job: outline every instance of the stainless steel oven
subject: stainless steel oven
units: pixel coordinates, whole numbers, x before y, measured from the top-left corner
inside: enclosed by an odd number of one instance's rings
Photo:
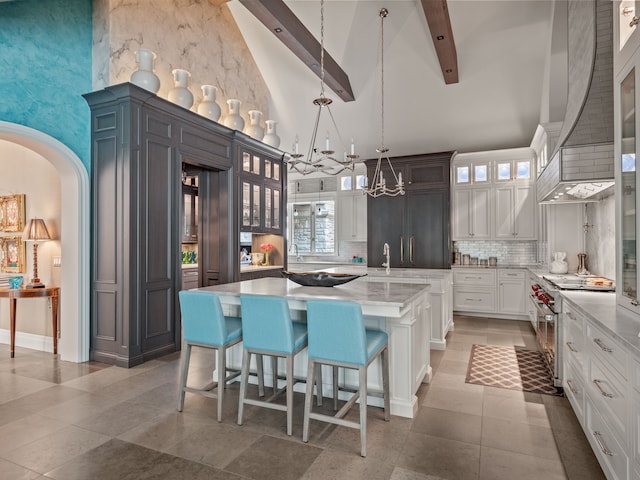
[[[557,387],[562,385],[562,363],[561,359],[562,349],[558,347],[562,341],[562,331],[558,322],[559,314],[562,310],[562,296],[558,293],[563,290],[602,291],[612,291],[616,289],[613,281],[604,278],[593,276],[579,276],[575,274],[566,274],[564,275],[545,275],[532,282],[529,298],[533,306],[531,319],[540,349],[543,353],[549,369],[554,378],[554,383]]]
[[[556,334],[560,307],[556,302],[556,294],[557,290],[551,285],[544,281],[540,281],[532,284],[529,299],[533,306],[534,318],[532,322],[534,327],[539,347],[543,354],[549,370],[553,377],[555,386],[561,386],[561,363],[558,357],[559,351],[557,347],[558,343],[558,339]]]

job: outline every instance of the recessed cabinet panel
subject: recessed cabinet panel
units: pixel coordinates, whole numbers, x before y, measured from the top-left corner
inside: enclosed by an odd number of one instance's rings
[[[253,185],[252,190],[252,195],[251,206],[252,214],[251,227],[259,227],[261,223],[261,187],[258,185]]]

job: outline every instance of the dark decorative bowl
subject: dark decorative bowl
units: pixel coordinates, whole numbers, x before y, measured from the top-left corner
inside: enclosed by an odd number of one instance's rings
[[[347,283],[358,278],[366,275],[341,274],[321,272],[293,272],[283,271],[282,276],[300,285],[305,286],[330,287]]]

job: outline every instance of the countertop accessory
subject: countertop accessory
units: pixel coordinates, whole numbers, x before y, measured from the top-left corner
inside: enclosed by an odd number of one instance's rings
[[[295,272],[283,271],[282,276],[301,286],[308,286],[331,287],[347,283],[358,278],[367,275],[353,274],[341,274],[322,272]]]
[[[280,138],[276,132],[276,128],[277,122],[274,120],[265,120],[265,124],[266,132],[262,140],[262,142],[275,148],[278,148],[280,144]]]
[[[154,62],[157,56],[153,51],[143,48],[139,48],[135,53],[135,60],[139,68],[132,74],[130,79],[132,83],[141,87],[153,93],[157,93],[160,87],[160,81],[158,77],[154,72]]]
[[[174,87],[168,92],[168,100],[181,106],[189,110],[193,104],[194,99],[192,94],[188,87],[191,74],[187,70],[181,69],[174,69],[172,72],[174,79]]]
[[[216,96],[217,88],[212,85],[202,85],[201,87],[203,94],[203,99],[198,106],[197,110],[199,114],[205,117],[217,122],[221,115],[221,108],[216,101]]]
[[[488,266],[488,259],[480,259],[479,262],[480,266]]]
[[[566,274],[568,271],[568,264],[565,259],[567,255],[566,252],[554,252],[553,255],[554,260],[550,264],[550,268],[549,266],[550,273],[559,274]]]
[[[579,275],[589,275],[589,272],[586,267],[586,260],[587,254],[583,253],[578,253],[578,259],[579,263],[577,271],[578,276]]]
[[[478,257],[470,257],[470,265],[478,265]]]
[[[497,266],[497,257],[489,257],[489,266]]]
[[[43,219],[33,218],[28,224],[23,233],[23,240],[34,242],[33,249],[33,277],[30,283],[26,285],[26,288],[44,288],[45,286],[38,277],[38,240],[49,240],[51,239]]]
[[[463,254],[462,257],[462,264],[465,265],[469,265],[470,263],[470,255],[468,254]]]

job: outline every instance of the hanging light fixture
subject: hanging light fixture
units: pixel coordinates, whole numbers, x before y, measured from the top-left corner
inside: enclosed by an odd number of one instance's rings
[[[373,176],[364,190],[364,192],[374,198],[385,195],[390,196],[405,195],[404,185],[401,172],[396,174],[388,155],[389,149],[385,146],[384,137],[384,20],[388,14],[387,8],[382,8],[379,13],[381,20],[381,146],[375,150],[379,153],[375,170]],[[386,161],[396,186],[391,187],[387,186],[386,179],[383,175],[382,167],[383,161],[383,156]]]
[[[290,171],[295,171],[304,175],[319,172],[331,175],[336,175],[346,170],[354,171],[354,162],[359,156],[355,154],[354,143],[351,139],[350,154],[346,153],[343,140],[340,134],[330,108],[332,100],[324,95],[324,78],[325,74],[324,67],[324,0],[320,0],[321,26],[320,35],[321,39],[320,72],[321,85],[320,94],[313,102],[318,108],[307,156],[303,159],[304,155],[299,153],[297,135],[291,158],[288,162]],[[324,149],[320,150],[316,147],[316,143],[320,119],[323,109],[326,109],[336,132],[339,140],[345,151],[342,159],[335,155],[335,151],[330,148],[329,133],[326,134]]]

